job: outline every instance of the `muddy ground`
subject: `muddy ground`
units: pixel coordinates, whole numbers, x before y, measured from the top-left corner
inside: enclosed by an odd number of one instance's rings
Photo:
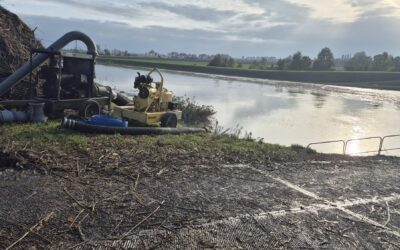
[[[230,162],[220,156],[208,156],[211,160],[197,160],[193,165],[184,157],[170,161],[167,157],[161,162],[152,162],[149,155],[137,155],[125,160],[123,151],[103,155],[95,161],[71,158],[68,163],[49,161],[53,168],[28,165],[22,168],[11,155],[2,154],[0,163],[0,248],[26,249],[111,248],[139,249],[176,248],[184,249],[197,248],[271,248],[386,249],[400,249],[400,191],[399,158],[353,158],[349,157],[312,155],[302,159],[272,160],[250,163]],[[105,166],[106,158],[116,160],[118,164]],[[94,159],[89,154],[86,159]]]

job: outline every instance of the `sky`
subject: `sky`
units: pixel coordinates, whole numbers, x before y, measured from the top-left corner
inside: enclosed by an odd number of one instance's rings
[[[152,50],[162,53],[167,53],[173,51],[198,54],[203,53],[209,54],[224,53],[237,57],[246,56],[268,56],[285,57],[298,51],[315,58],[323,46],[331,48],[336,57],[361,51],[373,55],[386,51],[395,55],[400,55],[400,0],[22,0],[0,0],[0,4],[18,15],[32,28],[37,27],[36,35],[47,46],[68,31],[79,30],[91,36],[102,48],[126,50],[136,53],[142,53]]]

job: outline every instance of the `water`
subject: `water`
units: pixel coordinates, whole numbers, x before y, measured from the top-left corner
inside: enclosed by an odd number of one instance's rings
[[[312,142],[332,140],[357,138],[395,134],[400,134],[400,92],[350,88],[346,88],[318,85],[238,78],[231,78],[163,71],[166,88],[173,91],[175,95],[193,97],[200,103],[214,106],[217,112],[216,118],[224,128],[233,128],[239,125],[256,138],[264,138],[265,142],[276,143],[284,145],[299,144],[304,146]],[[97,65],[96,70],[98,81],[128,93],[134,93],[133,81],[137,71],[146,74],[148,70]],[[377,149],[379,145],[379,139],[369,139],[369,140],[350,142],[347,148],[348,153],[353,154]],[[313,147],[321,152],[342,153],[342,147],[339,142],[334,144],[318,145]],[[385,139],[384,148],[400,147],[400,137]]]

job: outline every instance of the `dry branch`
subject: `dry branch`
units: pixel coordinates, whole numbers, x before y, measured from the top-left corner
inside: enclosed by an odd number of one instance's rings
[[[48,221],[54,216],[54,212],[52,212],[50,213],[40,220],[39,221],[39,222],[34,225],[26,232],[16,241],[6,248],[5,250],[8,250],[12,248],[21,241],[27,236],[35,230],[37,231],[41,229],[47,221]]]
[[[126,233],[120,238],[117,240],[121,240],[127,237],[132,235],[132,231],[136,229],[138,227],[143,223],[146,221],[158,211],[159,211],[159,210],[164,203],[166,201],[162,201],[159,206],[148,215],[144,218],[137,224],[133,227]]]

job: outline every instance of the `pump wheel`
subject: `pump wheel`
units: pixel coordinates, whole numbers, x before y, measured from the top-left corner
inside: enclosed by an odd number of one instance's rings
[[[99,103],[93,100],[87,100],[82,106],[79,111],[79,114],[81,118],[87,119],[91,118],[93,115],[97,115],[100,114],[100,107]]]
[[[178,120],[177,117],[175,113],[165,113],[161,119],[161,127],[177,128],[177,124]]]

